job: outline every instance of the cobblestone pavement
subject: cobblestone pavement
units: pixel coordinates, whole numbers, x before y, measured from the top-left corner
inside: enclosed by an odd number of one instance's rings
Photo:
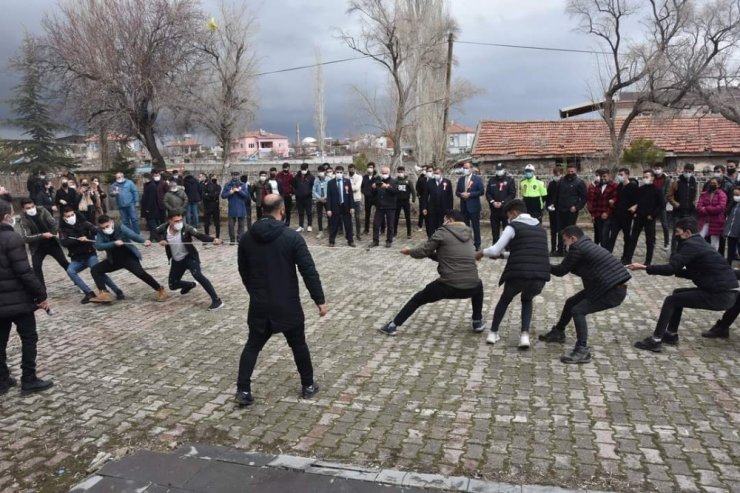
[[[153,291],[127,274],[115,273],[128,298],[110,306],[79,305],[80,297],[58,267],[49,260],[46,270],[54,316],[39,313],[39,374],[56,380],[55,388],[41,395],[22,396],[14,389],[0,400],[0,491],[61,491],[82,480],[108,459],[121,457],[141,448],[166,451],[193,442],[412,471],[483,478],[496,481],[624,491],[740,491],[740,341],[736,336],[728,341],[703,340],[698,334],[716,319],[716,313],[687,311],[681,329],[681,345],[659,354],[639,352],[631,344],[651,332],[663,297],[685,281],[636,274],[623,307],[590,316],[593,364],[566,367],[557,359],[573,341],[573,327],[568,330],[568,346],[535,343],[530,351],[517,351],[519,304],[514,302],[502,329],[502,341],[493,348],[469,329],[469,302],[449,301],[422,308],[393,339],[375,330],[392,316],[410,295],[437,276],[435,263],[400,256],[397,248],[423,240],[418,232],[413,241],[402,240],[392,249],[312,247],[332,311],[322,320],[304,291],[308,338],[321,391],[312,401],[300,400],[298,377],[287,344],[281,339],[270,342],[261,355],[253,386],[257,404],[243,411],[232,403],[238,360],[246,335],[247,296],[236,269],[236,247],[200,248],[205,271],[228,306],[214,313],[206,311],[209,301],[202,289],[155,304]],[[554,323],[565,298],[580,289],[580,281],[572,276],[554,279],[535,301],[534,333],[542,333]],[[485,314],[492,314],[502,262],[486,260],[479,265],[486,290]],[[145,252],[145,265],[160,282],[166,282],[167,268],[163,250],[158,245]],[[18,375],[19,343],[14,335],[9,346],[10,361]],[[659,249],[655,261],[663,261],[667,254]]]

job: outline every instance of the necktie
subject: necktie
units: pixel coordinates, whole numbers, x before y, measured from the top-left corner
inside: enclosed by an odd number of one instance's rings
[[[340,200],[340,204],[343,204],[343,196],[342,181],[338,180],[337,181],[338,188]]]

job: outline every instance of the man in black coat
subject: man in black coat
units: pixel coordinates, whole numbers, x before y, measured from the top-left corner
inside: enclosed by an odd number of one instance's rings
[[[660,189],[654,187],[654,173],[650,170],[646,170],[643,174],[642,185],[637,189],[636,203],[629,209],[634,215],[633,227],[630,236],[629,248],[625,248],[623,255],[623,263],[628,264],[632,263],[632,258],[636,249],[640,234],[644,228],[645,232],[646,256],[645,264],[651,265],[655,246],[656,236],[656,221],[665,205],[664,197]]]
[[[21,389],[25,392],[42,391],[54,385],[52,381],[39,379],[36,374],[36,347],[38,338],[34,311],[39,308],[48,310],[47,294],[43,284],[34,273],[29,264],[23,238],[13,230],[14,218],[12,204],[0,199],[0,395],[6,394],[10,387],[17,385],[16,380],[12,378],[6,363],[7,359],[6,350],[12,325],[14,324],[21,340],[21,366],[22,370]]]
[[[613,252],[614,247],[620,231],[623,236],[623,246],[622,263],[627,264],[625,254],[628,253],[630,245],[630,236],[633,219],[632,207],[637,204],[637,193],[639,186],[636,180],[630,177],[630,172],[629,168],[620,168],[616,177],[617,184],[617,194],[612,215],[612,221],[610,227],[610,236],[608,244],[605,246],[609,252]]]
[[[557,225],[558,231],[562,231],[566,227],[576,224],[578,215],[580,211],[587,204],[587,187],[584,181],[577,176],[577,166],[573,163],[569,163],[566,168],[566,175],[558,181],[557,194],[554,204],[556,209],[557,217]],[[563,255],[563,245],[561,240],[555,253],[559,256]]]
[[[356,246],[353,238],[353,228],[352,219],[354,215],[354,199],[351,180],[344,178],[344,170],[343,166],[336,166],[335,171],[335,178],[329,181],[327,185],[327,200],[326,205],[327,215],[329,219],[329,247],[335,246],[335,240],[341,223],[343,227],[348,244],[351,248]]]
[[[150,241],[156,241],[155,230],[161,223],[161,218],[164,214],[164,210],[160,209],[157,192],[159,183],[153,180],[152,174],[145,173],[143,176],[144,182],[143,192],[140,203],[142,216],[146,221]]]
[[[453,191],[451,181],[443,177],[442,168],[436,168],[432,178],[427,183],[423,201],[421,201],[422,214],[426,215],[427,231],[428,239],[442,224],[445,212],[453,209]]]
[[[561,241],[569,251],[560,265],[551,265],[551,274],[561,277],[571,273],[582,278],[584,288],[566,301],[559,320],[553,328],[546,334],[539,336],[539,340],[547,342],[565,342],[565,329],[572,318],[576,329],[577,339],[575,349],[560,358],[563,363],[574,364],[591,362],[591,354],[587,344],[588,330],[586,315],[619,306],[627,295],[627,283],[631,276],[624,266],[604,248],[595,244],[578,226],[569,226],[561,231]]]
[[[426,187],[428,181],[433,175],[433,166],[424,166],[419,172],[419,176],[416,182],[415,188],[417,197],[419,198],[420,206],[423,199],[425,195]],[[426,219],[422,212],[420,207],[418,221],[418,231],[422,231],[422,229]]]
[[[203,185],[203,193],[202,193],[204,213],[204,230],[206,235],[209,235],[211,225],[215,226],[215,237],[220,239],[220,204],[219,202],[222,189],[218,182],[217,177],[213,174],[208,177]]]
[[[263,201],[263,217],[240,239],[238,251],[238,270],[250,297],[248,316],[249,335],[240,359],[236,401],[241,406],[250,406],[254,401],[251,392],[251,377],[260,351],[273,334],[282,332],[291,348],[301,378],[302,396],[308,399],[320,389],[313,379],[313,370],[309,351],[305,338],[305,321],[300,299],[296,271],[297,267],[312,298],[318,307],[319,316],[323,317],[328,311],[319,275],[305,241],[300,234],[286,226],[284,222],[285,210],[283,199],[277,194],[268,194]]]
[[[397,182],[390,175],[390,168],[384,166],[381,170],[381,175],[373,182],[372,187],[375,192],[375,205],[376,209],[374,218],[373,231],[373,241],[371,246],[378,246],[382,227],[386,227],[386,241],[385,245],[388,249],[392,245],[395,227],[395,213],[397,205],[397,199],[398,189]]]
[[[506,174],[506,169],[503,163],[497,163],[496,168],[495,175],[490,178],[487,184],[485,195],[490,209],[490,221],[492,233],[492,245],[498,242],[501,231],[508,225],[508,217],[504,209],[507,204],[516,198],[516,191],[517,187],[514,179]],[[548,189],[548,198],[550,193]]]
[[[375,203],[376,192],[372,185],[376,181],[377,175],[375,171],[375,162],[369,162],[367,166],[367,171],[363,178],[361,189],[364,200],[365,215],[364,234],[368,234],[369,232],[371,215],[371,211]]]
[[[676,252],[671,255],[669,264],[661,265],[647,265],[636,263],[627,266],[632,270],[644,270],[651,275],[674,276],[690,279],[697,287],[676,289],[664,300],[653,335],[635,343],[635,348],[657,352],[662,352],[662,342],[673,346],[678,343],[678,329],[684,308],[691,308],[718,311],[726,310],[734,306],[738,293],[738,282],[735,274],[724,258],[701,237],[697,222],[694,218],[686,217],[676,221],[674,231],[678,244]]]

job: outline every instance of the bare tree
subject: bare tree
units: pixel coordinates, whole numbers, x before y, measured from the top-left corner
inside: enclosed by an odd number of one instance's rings
[[[391,162],[395,168],[400,162],[402,140],[407,127],[409,114],[420,104],[432,104],[428,101],[416,104],[412,98],[417,76],[424,66],[439,63],[438,47],[445,42],[447,35],[455,30],[454,22],[448,17],[446,21],[433,28],[419,23],[420,19],[403,2],[392,0],[349,0],[348,13],[360,15],[360,32],[356,36],[342,31],[341,37],[351,49],[371,58],[383,66],[391,79],[395,109],[394,123],[391,136],[395,143]]]
[[[88,114],[87,120],[94,129],[100,126],[100,121],[111,122],[131,133],[144,144],[155,162],[164,163],[155,135],[158,115],[175,97],[182,87],[187,87],[194,68],[201,62],[202,52],[195,38],[204,31],[204,16],[195,0],[68,0],[61,4],[59,13],[47,15],[43,21],[49,54],[48,65],[62,93],[82,98],[82,107]]]
[[[321,54],[318,48],[315,51],[316,62],[315,83],[314,93],[315,95],[315,101],[314,124],[317,137],[320,156],[324,157],[326,130],[325,101],[324,88],[323,67],[321,63]]]

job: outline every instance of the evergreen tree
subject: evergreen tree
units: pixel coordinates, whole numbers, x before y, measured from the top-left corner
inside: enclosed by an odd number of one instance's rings
[[[8,171],[33,173],[40,170],[65,169],[76,167],[68,155],[69,147],[56,141],[55,133],[63,128],[51,118],[44,85],[40,51],[40,47],[32,37],[27,35],[22,44],[20,54],[11,61],[11,67],[21,75],[21,81],[14,89],[14,97],[8,100],[15,118],[5,119],[5,124],[22,130],[22,138],[13,140],[9,139],[0,141],[0,145],[11,156],[0,164],[0,169]]]

